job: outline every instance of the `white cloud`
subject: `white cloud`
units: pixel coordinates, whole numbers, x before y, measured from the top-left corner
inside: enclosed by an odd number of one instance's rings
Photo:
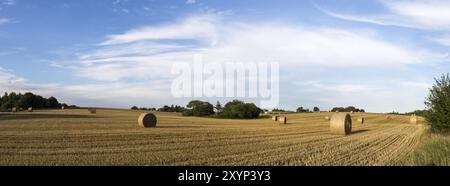
[[[292,81],[292,86],[285,87],[282,91],[289,92],[289,99],[286,97],[282,97],[282,101],[287,101],[291,104],[294,103],[296,107],[305,103],[298,98],[305,98],[309,101],[314,102],[314,106],[319,105],[323,109],[330,109],[335,106],[347,106],[351,105],[366,109],[366,111],[377,112],[386,112],[394,110],[400,112],[404,112],[423,108],[423,99],[425,98],[427,88],[431,86],[431,82],[424,81],[392,80],[366,81],[362,80],[354,81],[345,80],[340,83],[340,80],[324,82],[321,80],[315,79],[307,81]],[[18,92],[32,92],[42,95],[46,97],[53,96],[57,97],[61,102],[83,106],[114,107],[118,107],[127,108],[133,105],[158,107],[167,104],[185,104],[187,100],[179,100],[173,99],[169,93],[170,79],[157,80],[138,82],[116,82],[94,83],[67,85],[59,84],[37,84],[31,83],[24,78],[18,77],[11,72],[0,67],[0,90],[9,92],[13,91]],[[217,101],[214,99],[206,99],[210,101]]]
[[[361,22],[376,24],[386,26],[397,26],[415,28],[420,28],[419,26],[405,22],[401,21],[401,19],[392,15],[375,15],[369,16],[351,15],[338,13],[322,8],[319,7],[322,11],[328,15],[336,18],[350,21]]]
[[[450,35],[441,35],[443,36],[435,37],[434,37],[430,39],[435,42],[445,46],[450,47]]]
[[[187,4],[195,4],[196,2],[196,0],[187,0],[186,3]]]
[[[26,49],[28,48],[20,47],[15,47],[17,48],[12,48],[4,51],[0,51],[0,56],[6,56],[15,54],[20,53],[28,50]]]
[[[340,66],[374,66],[415,64],[424,62],[424,56],[408,48],[384,41],[380,38],[369,33],[361,32],[357,30],[346,30],[330,28],[313,28],[284,25],[249,25],[235,28],[225,40],[223,45],[218,44],[216,54],[218,58],[220,55],[239,60],[248,60],[252,61],[264,59],[270,59],[278,61],[283,64],[296,65],[317,65]]]
[[[423,102],[427,94],[428,88],[432,86],[432,82],[414,79],[408,80],[398,80],[363,81],[359,80],[350,82],[347,80],[335,81],[329,80],[326,82],[314,80],[314,81],[298,82],[294,83],[295,89],[303,91],[297,93],[297,97],[306,97],[316,104],[326,109],[330,109],[337,106],[356,106],[370,112],[388,112],[392,111],[401,112],[408,112],[417,109],[422,109],[425,107]]]
[[[1,5],[10,6],[15,5],[16,4],[15,0],[1,0],[0,3]]]
[[[282,68],[315,66],[319,67],[325,65],[329,67],[370,67],[391,68],[413,64],[429,63],[440,59],[442,55],[414,46],[405,46],[385,41],[373,31],[357,30],[348,30],[324,27],[310,27],[277,23],[249,23],[229,22],[223,21],[216,13],[189,17],[172,24],[166,24],[133,29],[122,34],[111,35],[91,52],[80,54],[76,62],[79,76],[105,81],[118,81],[126,79],[133,79],[170,77],[170,67],[176,62],[191,62],[194,54],[203,54],[205,62],[226,62],[235,61],[244,62],[275,61],[280,62]]]
[[[71,104],[77,104],[81,106],[101,106],[108,107],[113,106],[126,108],[132,105],[149,106],[159,106],[163,104],[169,104],[164,101],[169,99],[165,85],[169,82],[157,80],[146,83],[111,83],[93,84],[95,83],[85,84],[66,85],[58,84],[39,84],[31,83],[26,79],[13,74],[14,73],[0,67],[0,94],[7,92],[32,92],[46,97],[53,96],[57,97],[61,102],[65,102]],[[144,105],[147,103],[153,103],[150,105]]]
[[[109,106],[128,107],[133,105],[146,106],[158,106],[170,103],[166,103],[170,98],[170,94],[167,94],[167,91],[163,85],[168,83],[163,81],[154,81],[147,83],[113,83],[91,84],[69,85],[60,86],[60,90],[57,94],[64,100],[68,100],[68,101],[86,106],[91,106],[91,105],[108,107]]]
[[[87,86],[76,86],[65,89],[80,97],[94,97],[102,94],[96,92],[108,91],[108,86],[113,86],[112,93],[105,97],[100,96],[98,100],[131,100],[127,95],[146,97],[140,93],[153,92],[155,87],[159,88],[157,95],[161,97],[170,96],[171,65],[177,62],[192,62],[194,54],[203,54],[205,62],[259,62],[278,61],[282,70],[292,73],[299,73],[324,67],[332,69],[321,73],[336,77],[330,74],[342,69],[345,73],[356,71],[364,71],[368,68],[375,68],[380,70],[380,74],[386,70],[399,69],[412,65],[421,65],[435,62],[441,60],[445,55],[429,51],[418,46],[406,45],[389,42],[372,30],[356,30],[325,27],[312,27],[271,22],[259,23],[249,23],[225,21],[219,15],[199,15],[180,20],[173,24],[154,25],[131,30],[124,33],[108,36],[106,40],[89,52],[84,52],[71,62],[77,75],[89,79],[101,81],[100,83]],[[374,111],[391,111],[391,109],[406,111],[411,108],[421,108],[423,104],[423,94],[427,90],[421,87],[405,85],[400,93],[396,93],[397,87],[383,88],[384,84],[367,84],[350,82],[344,77],[340,77],[330,85],[316,84],[308,85],[309,89],[324,92],[319,101],[320,105],[326,105],[326,100],[340,100],[336,102],[330,101],[329,106],[348,105],[365,102],[361,107]],[[167,82],[149,88],[144,85],[160,80]],[[293,76],[296,81],[305,81],[324,78],[301,78]],[[403,93],[414,94],[411,96],[400,95]],[[380,77],[381,81],[390,77]],[[411,92],[407,91],[410,87],[414,87]],[[154,102],[150,97],[147,101]],[[364,76],[357,79],[364,80]],[[134,89],[138,91],[125,91]],[[168,100],[176,100],[164,97]]]
[[[409,20],[413,23],[420,25],[427,28],[442,29],[450,30],[450,1],[444,0],[424,0],[406,1],[383,1],[386,6],[394,13],[398,15],[402,16]]]
[[[116,5],[121,3],[121,0],[116,0],[111,3],[114,5]]]
[[[7,89],[8,87],[12,87],[16,84],[21,84],[25,82],[25,80],[16,76],[10,72],[5,69],[4,70],[1,66],[0,69],[0,85],[1,89]]]
[[[382,25],[389,25],[405,27],[418,28],[428,30],[450,30],[450,1],[444,0],[414,0],[410,1],[402,0],[395,1],[379,0],[388,9],[388,13],[373,15],[355,15],[338,13],[320,8],[326,13],[331,16],[338,18],[352,21],[372,23]]]
[[[0,18],[0,25],[8,23],[11,23],[12,21],[12,20],[5,18]]]
[[[198,40],[209,39],[214,37],[215,29],[216,24],[214,23],[216,20],[215,16],[210,14],[206,15],[198,16],[193,16],[173,24],[154,26],[149,26],[131,30],[123,34],[115,35],[111,35],[106,38],[109,38],[100,45],[109,45],[116,44],[127,43],[145,40],[170,39],[193,39]]]
[[[41,94],[48,96],[46,97],[51,96],[50,92],[58,91],[57,86],[56,88],[54,84],[34,84],[30,83],[27,79],[18,76],[13,73],[12,71],[4,69],[5,68],[0,67],[0,94],[3,94],[5,92],[30,92],[43,93]]]
[[[165,52],[168,52],[176,50],[183,49],[190,46],[174,44],[163,44],[152,42],[139,42],[135,43],[121,45],[116,45],[99,47],[98,49],[90,53],[86,53],[79,55],[80,59],[87,60],[87,61],[92,60],[93,63],[97,59],[101,59],[118,57],[125,56],[146,56],[153,55]]]

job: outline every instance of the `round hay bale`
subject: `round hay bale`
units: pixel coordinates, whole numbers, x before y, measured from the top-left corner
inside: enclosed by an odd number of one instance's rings
[[[282,116],[278,118],[279,123],[282,124],[286,124],[287,122],[287,117],[283,116]]]
[[[64,110],[66,108],[63,106],[62,105],[61,110]]]
[[[91,109],[93,108],[87,110],[92,114],[96,114],[96,109]]]
[[[363,117],[358,118],[357,120],[360,124],[364,124],[365,118]]]
[[[13,112],[17,112],[17,108],[15,107],[14,107],[10,110]]]
[[[328,121],[330,120],[330,117],[329,116],[325,116],[325,120]]]
[[[413,124],[417,124],[417,116],[415,115],[411,115],[410,118],[410,123]]]
[[[355,111],[351,111],[350,114],[353,114],[354,112]]]
[[[278,121],[279,116],[272,116],[272,120],[274,121]]]
[[[140,115],[138,119],[138,125],[142,127],[148,128],[152,127],[156,127],[157,121],[157,120],[156,116],[152,113],[144,113]]]
[[[33,112],[33,108],[32,107],[28,107],[27,111],[28,109],[28,112]]]
[[[330,129],[331,133],[336,134],[347,135],[351,133],[352,126],[352,122],[351,117],[349,114],[345,113],[336,113],[331,117],[330,124]]]

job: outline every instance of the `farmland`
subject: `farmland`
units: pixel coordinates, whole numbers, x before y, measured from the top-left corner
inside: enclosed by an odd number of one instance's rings
[[[284,125],[273,122],[270,118],[248,120],[184,117],[176,113],[155,112],[158,119],[157,128],[142,128],[137,125],[137,119],[141,111],[110,109],[97,109],[97,114],[91,114],[85,109],[67,109],[65,110],[36,110],[32,112],[0,113],[0,165],[391,165],[396,164],[413,151],[419,142],[419,138],[425,129],[423,125],[409,124],[409,116],[391,115],[389,120],[384,114],[362,113],[352,113],[353,126],[352,134],[346,136],[334,135],[329,132],[329,122],[323,118],[333,113],[305,113],[287,114],[288,124]],[[365,125],[357,124],[356,119],[361,116],[365,116]],[[423,122],[421,117],[419,123]]]

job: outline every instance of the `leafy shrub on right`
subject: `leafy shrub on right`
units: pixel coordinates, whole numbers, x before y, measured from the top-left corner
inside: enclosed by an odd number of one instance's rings
[[[431,131],[434,132],[448,133],[450,130],[450,79],[449,74],[445,74],[447,75],[442,75],[439,79],[435,79],[435,83],[431,89],[429,95],[426,100],[425,103],[428,108],[428,111],[426,115],[426,119],[427,123],[431,125]]]

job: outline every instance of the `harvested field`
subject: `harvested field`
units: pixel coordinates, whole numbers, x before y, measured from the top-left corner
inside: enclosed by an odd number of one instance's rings
[[[415,148],[424,129],[420,117],[417,125],[409,124],[409,116],[390,115],[391,119],[386,119],[386,114],[354,113],[351,118],[365,117],[365,125],[353,125],[352,134],[345,136],[330,134],[329,122],[322,118],[333,113],[315,113],[287,114],[290,123],[283,125],[278,125],[269,118],[246,120],[185,117],[175,113],[155,113],[159,123],[156,128],[141,128],[136,123],[138,116],[143,112],[127,110],[102,110],[95,115],[90,114],[82,109],[67,109],[63,110],[36,110],[32,112],[0,113],[0,165],[390,165],[398,162]]]

